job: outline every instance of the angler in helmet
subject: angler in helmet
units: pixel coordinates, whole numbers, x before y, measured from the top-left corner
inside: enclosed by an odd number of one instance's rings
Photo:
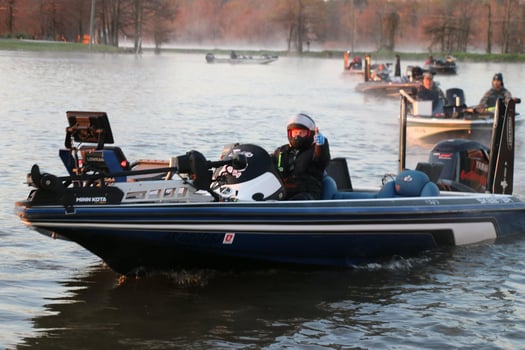
[[[289,143],[278,148],[274,152],[272,156],[273,161],[282,177],[286,190],[286,195],[285,199],[292,200],[320,199],[322,192],[322,180],[324,171],[330,160],[330,154],[328,141],[319,131],[311,117],[303,113],[300,113],[290,118],[287,125],[287,133]]]
[[[512,96],[509,90],[507,90],[504,86],[502,73],[496,73],[493,77],[491,84],[491,88],[487,91],[481,99],[475,111],[481,112],[489,110],[489,111],[495,106],[498,99],[503,98],[506,105],[512,98]]]

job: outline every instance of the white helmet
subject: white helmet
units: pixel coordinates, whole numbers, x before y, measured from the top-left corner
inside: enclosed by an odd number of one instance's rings
[[[315,123],[313,119],[308,115],[303,113],[298,114],[293,116],[289,119],[287,126],[287,133],[289,142],[292,147],[299,149],[308,148],[313,142],[315,131]],[[291,130],[295,128],[305,129],[309,131],[306,137],[299,137],[301,136],[292,137]]]

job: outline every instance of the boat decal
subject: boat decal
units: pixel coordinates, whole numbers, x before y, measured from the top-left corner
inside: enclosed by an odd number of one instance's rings
[[[478,202],[481,204],[498,204],[511,203],[514,201],[508,197],[500,196],[488,196],[486,197],[477,197]]]
[[[227,233],[224,235],[223,244],[232,244],[234,240],[235,236],[235,233]]]
[[[85,204],[106,204],[108,201],[106,197],[104,196],[96,196],[94,197],[76,197],[75,200],[76,203]]]
[[[467,221],[452,222],[449,218],[442,222],[426,223],[421,221],[400,223],[393,222],[372,224],[368,223],[356,224],[311,224],[307,225],[303,224],[283,225],[282,223],[261,225],[258,221],[251,224],[233,224],[217,225],[217,223],[203,224],[175,224],[111,223],[44,222],[33,222],[29,225],[57,230],[64,228],[70,229],[111,230],[168,231],[173,232],[175,231],[190,233],[214,232],[218,233],[227,232],[233,235],[242,232],[246,233],[269,234],[354,234],[398,233],[402,232],[419,234],[425,231],[452,230],[456,235],[463,236],[474,235],[483,236],[483,240],[497,237],[494,223],[490,220],[484,220],[477,218]]]

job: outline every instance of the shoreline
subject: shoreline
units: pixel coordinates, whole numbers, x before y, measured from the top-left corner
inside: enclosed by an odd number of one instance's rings
[[[64,42],[20,39],[0,39],[0,50],[15,51],[70,52],[134,54],[133,49],[129,47],[116,47],[105,45],[94,44],[91,48],[87,44]],[[459,52],[450,54],[444,53],[433,53],[432,55],[437,58],[449,55],[455,57],[458,62],[525,62],[525,54],[488,54]],[[236,53],[247,55],[276,55],[282,57],[298,57],[296,56],[333,59],[340,59],[346,50],[336,50],[308,51],[301,54],[295,52],[291,52],[279,50],[243,50],[235,49]],[[413,52],[391,51],[379,50],[381,51],[364,52],[356,51],[353,56],[363,56],[368,53],[375,59],[391,59],[397,55],[404,60],[420,60],[424,61],[429,55],[429,53],[423,52]],[[205,54],[210,52],[219,55],[229,55],[232,49],[206,48],[173,48],[161,48],[159,53],[167,53],[171,52],[184,53],[198,53]],[[155,52],[155,48],[151,47],[145,47],[142,52]]]

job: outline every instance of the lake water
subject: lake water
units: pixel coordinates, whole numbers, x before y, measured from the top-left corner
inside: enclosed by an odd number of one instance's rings
[[[41,349],[343,349],[518,349],[525,343],[525,238],[519,237],[501,242],[434,251],[409,260],[394,258],[391,262],[343,271],[303,271],[269,270],[254,272],[180,271],[119,282],[119,276],[103,265],[100,260],[73,243],[49,239],[23,226],[14,213],[14,201],[24,199],[30,190],[23,182],[33,163],[38,163],[45,172],[64,174],[56,152],[63,144],[67,110],[91,110],[108,112],[117,144],[122,147],[128,158],[166,159],[195,148],[211,158],[219,156],[222,146],[233,142],[257,143],[270,151],[286,141],[285,124],[290,115],[302,111],[314,116],[321,131],[330,139],[332,157],[347,157],[355,186],[379,185],[383,174],[397,171],[399,99],[368,97],[353,91],[360,78],[342,73],[343,59],[282,58],[266,66],[205,64],[204,55],[184,54],[142,55],[67,54],[0,51],[0,220],[0,348]],[[442,88],[461,87],[466,91],[467,104],[476,104],[496,72],[503,72],[506,86],[519,98],[525,76],[522,64],[460,63],[458,76],[437,76]],[[525,196],[523,130],[517,129],[515,192]],[[425,161],[432,144],[411,140],[408,166],[412,168],[419,159]],[[405,66],[421,62],[401,62]]]

